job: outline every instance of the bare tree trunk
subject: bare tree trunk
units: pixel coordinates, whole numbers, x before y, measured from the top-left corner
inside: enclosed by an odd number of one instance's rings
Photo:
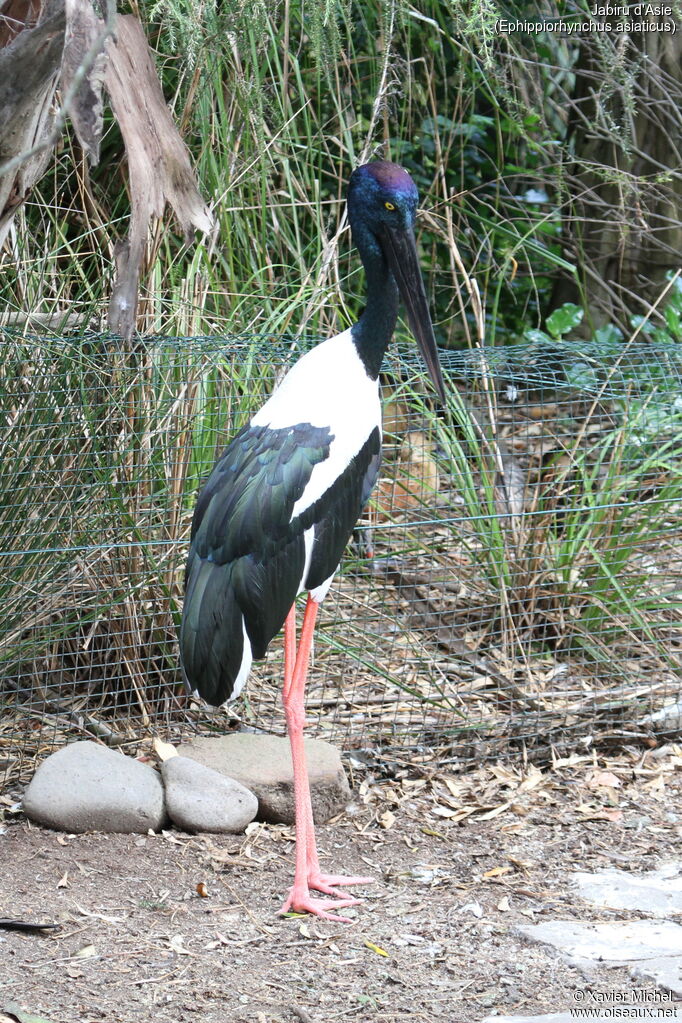
[[[576,161],[568,170],[566,182],[568,194],[564,234],[567,258],[578,264],[580,282],[562,278],[554,289],[553,305],[568,301],[587,303],[591,327],[611,320],[627,328],[628,314],[644,312],[661,291],[667,272],[680,266],[682,249],[682,32],[638,31],[628,34],[616,31],[617,18],[606,18],[613,30],[583,36],[569,123],[569,139]],[[648,24],[666,20],[652,16]],[[631,19],[641,24],[645,17]]]

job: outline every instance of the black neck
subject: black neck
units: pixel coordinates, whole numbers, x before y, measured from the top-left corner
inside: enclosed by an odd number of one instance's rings
[[[367,299],[365,308],[357,323],[350,330],[359,355],[371,379],[378,379],[383,358],[394,331],[397,319],[399,300],[398,288],[380,246],[373,235],[359,231],[354,238],[362,260],[366,275]]]

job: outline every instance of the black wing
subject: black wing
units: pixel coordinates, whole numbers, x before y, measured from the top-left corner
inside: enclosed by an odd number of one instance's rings
[[[377,428],[330,488],[306,510],[292,519],[293,508],[308,484],[315,465],[328,457],[333,437],[328,429],[301,424],[288,429],[275,430],[265,427],[247,427],[236,436],[214,468],[198,500],[193,519],[191,543],[186,572],[186,591],[180,639],[181,656],[188,686],[216,706],[229,699],[242,664],[244,628],[254,657],[263,657],[271,639],[279,632],[300,588],[305,567],[304,531],[314,526],[314,542],[311,560],[303,585],[312,590],[334,574],[354,526],[377,478],[380,459],[380,434]]]
[[[265,427],[247,427],[238,433],[216,464],[198,499],[193,518],[191,541],[185,576],[186,589],[180,637],[180,653],[187,684],[215,706],[230,698],[243,658],[244,627],[247,633],[254,657],[263,657],[270,639],[279,631],[297,593],[304,570],[305,554],[303,533],[308,524],[305,516],[292,520],[293,507],[302,494],[316,464],[328,457],[332,436],[328,430],[301,423],[291,428],[276,430]]]

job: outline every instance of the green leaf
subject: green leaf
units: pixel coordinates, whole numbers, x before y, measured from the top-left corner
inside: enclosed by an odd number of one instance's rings
[[[646,336],[650,336],[654,330],[653,324],[644,315],[636,314],[630,317],[630,324],[634,329],[641,328],[640,333]]]
[[[566,377],[569,385],[579,390],[590,391],[594,388],[597,382],[597,375],[594,368],[582,361],[577,361],[570,364],[566,369]]]
[[[553,343],[553,339],[546,333],[539,329],[534,328],[530,328],[524,332],[524,338],[532,342],[551,345]]]
[[[579,325],[582,320],[584,315],[584,310],[580,307],[572,303],[565,303],[552,313],[546,320],[546,325],[547,329],[553,337],[558,338],[567,333]]]
[[[665,317],[668,328],[673,336],[674,337],[679,339],[682,335],[682,321],[679,312],[675,309],[673,305],[668,305],[665,310]]]
[[[666,273],[666,280],[670,280],[674,278],[671,294],[673,296],[682,296],[682,276],[679,271],[673,271],[671,270]]]
[[[622,331],[618,327],[611,323],[610,323],[596,329],[594,336],[594,340],[599,343],[610,344],[620,341],[623,337]]]

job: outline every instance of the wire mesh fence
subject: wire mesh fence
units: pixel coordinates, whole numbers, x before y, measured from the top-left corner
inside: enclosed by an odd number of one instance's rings
[[[307,701],[311,731],[357,751],[437,749],[450,764],[488,755],[601,742],[646,741],[681,730],[680,661],[682,606],[682,355],[675,345],[557,343],[442,355],[450,396],[448,409],[435,409],[413,349],[396,345],[389,351],[384,378],[384,462],[379,485],[349,547],[335,584],[323,605]],[[5,332],[0,359],[2,418],[0,429],[0,782],[17,781],[43,755],[70,738],[93,736],[112,744],[134,743],[154,731],[168,736],[240,726],[284,731],[280,707],[281,643],[275,640],[265,661],[256,664],[244,698],[224,711],[209,711],[185,694],[178,665],[176,637],[191,516],[198,487],[227,441],[255,410],[306,345],[284,338],[154,338],[125,343],[106,335],[33,339]]]

